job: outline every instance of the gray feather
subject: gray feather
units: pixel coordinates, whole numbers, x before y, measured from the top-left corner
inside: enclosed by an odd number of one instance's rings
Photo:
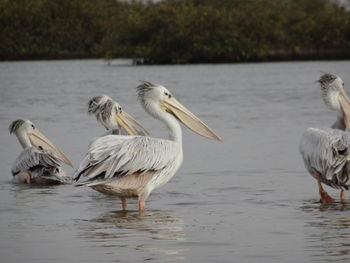
[[[30,171],[33,177],[40,177],[58,181],[67,182],[67,176],[61,176],[61,166],[60,161],[54,154],[49,151],[41,149],[34,147],[31,147],[24,149],[15,161],[11,170],[13,177],[22,172]]]
[[[321,87],[325,87],[332,83],[337,77],[336,75],[328,73],[324,73],[326,74],[323,74],[317,82],[319,83]]]
[[[111,124],[112,117],[122,112],[122,110],[118,103],[117,103],[108,96],[107,95],[103,95],[101,96],[97,96],[92,98],[88,103],[88,113],[91,115],[95,115],[96,119],[110,132],[107,134],[120,134],[120,128],[116,125],[112,128],[108,126]]]
[[[101,95],[103,96],[98,96],[94,97],[89,101],[88,106],[88,113],[90,114],[94,114],[99,121],[104,121],[104,122],[112,116],[112,114],[118,114],[119,108],[118,106],[112,99],[105,95]]]
[[[166,167],[172,167],[172,163],[174,163],[181,149],[177,144],[171,141],[139,136],[122,136],[110,135],[99,138],[92,142],[86,155],[77,171],[73,176],[75,180],[78,180],[80,176],[85,176],[92,180],[100,180],[101,173],[104,179],[109,179],[114,177],[123,176],[139,172],[156,171],[164,169]]]
[[[14,121],[10,124],[9,128],[10,134],[15,133],[21,125],[25,123],[25,121],[21,119],[19,119]]]
[[[136,87],[136,88],[138,95],[139,100],[141,100],[142,101],[145,96],[146,93],[152,89],[152,87],[155,87],[156,85],[148,81],[140,81],[141,83],[140,85]]]
[[[303,158],[305,166],[312,176],[316,172],[320,173],[322,182],[334,188],[342,188],[347,189],[350,182],[349,178],[350,166],[349,160],[350,144],[350,133],[339,130],[328,128],[324,129],[314,128],[309,128],[304,132],[299,145],[299,150]]]

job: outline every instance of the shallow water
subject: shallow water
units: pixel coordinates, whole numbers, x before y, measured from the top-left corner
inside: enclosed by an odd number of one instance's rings
[[[0,212],[0,248],[1,262],[165,262],[350,262],[350,205],[322,205],[318,203],[316,183],[306,172],[298,152],[299,137],[307,127],[331,126],[336,114],[325,107],[315,82],[322,72],[333,72],[341,76],[347,85],[350,81],[350,62],[301,62],[218,65],[164,66],[130,66],[126,63],[115,63],[110,66],[99,60],[74,60],[68,61],[14,62],[0,64]],[[78,165],[91,139],[106,132],[94,119],[86,114],[87,102],[90,97],[106,93],[117,101],[149,129],[154,136],[165,137],[166,131],[162,125],[148,116],[137,102],[135,92],[139,80],[147,80],[165,85],[180,100],[224,138],[224,144],[199,137],[184,127],[184,163],[174,178],[163,187],[153,192],[148,201],[145,215],[138,215],[136,201],[131,201],[129,212],[121,212],[119,199],[105,196],[88,188],[65,185],[50,187],[30,187],[10,184],[10,170],[12,163],[21,150],[16,138],[9,135],[7,128],[11,121],[20,118],[32,120],[42,132],[64,151]],[[330,194],[338,198],[338,191],[327,188]],[[74,172],[66,166],[68,173]]]

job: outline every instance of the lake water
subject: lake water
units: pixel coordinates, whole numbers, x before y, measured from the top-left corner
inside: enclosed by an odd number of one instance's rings
[[[336,73],[344,79],[346,88],[350,85],[350,62],[306,62],[163,66],[131,66],[122,60],[109,66],[103,60],[74,60],[70,61],[0,62],[0,248],[1,262],[45,263],[50,262],[183,262],[350,262],[350,204],[320,205],[316,181],[307,173],[297,149],[301,134],[307,127],[330,126],[335,119],[335,114],[324,105],[315,82],[323,72]],[[165,85],[174,96],[224,138],[223,143],[205,139],[184,128],[184,164],[169,183],[153,192],[148,201],[146,214],[139,217],[136,200],[131,202],[127,213],[120,212],[120,199],[106,196],[86,187],[67,185],[47,187],[11,185],[10,167],[22,148],[15,137],[9,134],[8,127],[11,121],[19,118],[32,120],[43,133],[57,145],[78,165],[86,151],[89,140],[106,132],[94,118],[87,115],[87,101],[94,95],[107,94],[117,101],[157,137],[166,137],[167,133],[162,124],[148,116],[137,102],[135,88],[141,79]],[[327,188],[328,192],[339,201],[339,191]],[[65,167],[70,174],[72,169]]]

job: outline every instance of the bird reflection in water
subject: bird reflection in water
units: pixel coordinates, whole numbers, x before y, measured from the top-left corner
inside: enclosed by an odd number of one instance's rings
[[[136,211],[112,211],[104,214],[99,217],[91,219],[83,224],[78,223],[79,227],[83,227],[83,233],[81,237],[93,243],[93,247],[100,246],[98,247],[119,248],[107,253],[116,253],[119,259],[122,258],[128,262],[136,262],[145,260],[149,260],[165,262],[171,261],[178,262],[185,259],[184,254],[186,251],[181,244],[185,239],[185,235],[183,227],[183,220],[177,217],[170,211],[152,210],[154,211],[147,211],[141,215]]]
[[[346,203],[322,204],[317,203],[305,206],[301,209],[308,214],[306,214],[308,218],[305,225],[306,252],[311,256],[313,260],[321,260],[325,262],[350,262],[350,218],[349,214],[350,208],[350,204]]]

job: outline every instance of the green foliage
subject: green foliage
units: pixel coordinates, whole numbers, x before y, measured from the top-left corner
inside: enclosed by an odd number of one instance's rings
[[[100,30],[94,23],[94,17],[85,10],[83,5],[83,1],[75,0],[2,0],[0,6],[0,33],[2,41],[0,43],[0,58],[16,58],[42,56],[52,56],[62,54],[78,54],[92,49],[96,42],[101,40],[95,38],[99,35]],[[93,36],[90,32],[94,32]]]
[[[205,63],[234,62],[276,59],[335,58],[350,57],[350,11],[330,0],[166,0],[154,2],[103,0],[0,0],[0,59],[47,58],[81,57],[130,58],[141,59],[145,63]]]

